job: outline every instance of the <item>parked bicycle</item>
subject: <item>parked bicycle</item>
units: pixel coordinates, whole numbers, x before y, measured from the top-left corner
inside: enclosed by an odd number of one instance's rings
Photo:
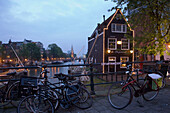
[[[44,76],[43,81],[40,76],[37,78],[38,83],[37,88],[37,94],[32,95],[28,96],[21,100],[18,106],[17,112],[19,113],[26,112],[35,112],[33,113],[40,112],[48,112],[53,113],[55,108],[56,110],[59,106],[59,105],[63,108],[68,108],[73,104],[78,107],[82,109],[85,109],[91,107],[92,103],[92,99],[89,92],[85,89],[82,84],[78,82],[76,85],[71,85],[69,81],[66,80],[70,77],[67,75],[61,74],[57,74],[54,76],[60,80],[55,82],[57,83],[51,83],[48,79],[47,74],[48,72],[46,68],[44,66],[44,72],[43,70]],[[30,84],[33,86],[35,86],[31,83],[27,83]],[[88,104],[84,104],[88,102],[90,103]]]
[[[10,80],[16,75],[16,72],[11,72],[13,73],[9,73],[6,75],[10,77],[9,78],[7,81],[1,81],[0,84],[0,107],[2,107],[9,104],[10,103],[15,106],[17,106],[15,101],[16,97],[16,96],[18,93],[18,89],[20,82],[19,80],[14,82],[15,81]]]
[[[141,79],[143,82],[136,81],[133,77],[132,70],[132,66],[131,64],[127,64],[127,72],[126,70],[127,79],[128,80],[124,81],[117,82],[111,85],[108,92],[108,99],[110,103],[112,106],[113,107],[117,109],[122,109],[126,107],[132,102],[133,96],[137,97],[141,96],[145,99],[144,100],[148,101],[152,100],[158,95],[159,89],[158,83],[153,79],[152,78],[147,72],[146,75],[143,80]]]
[[[68,80],[73,76],[66,75],[61,73],[59,74],[55,74],[55,77],[59,79],[61,83],[60,86],[59,90],[57,90],[57,94],[62,98],[59,98],[59,102],[61,107],[64,108],[69,108],[72,104],[81,109],[86,109],[91,107],[92,105],[92,98],[90,94],[86,88],[84,84],[83,85],[79,79],[78,81],[73,83],[74,82]],[[57,87],[56,89],[58,89]]]

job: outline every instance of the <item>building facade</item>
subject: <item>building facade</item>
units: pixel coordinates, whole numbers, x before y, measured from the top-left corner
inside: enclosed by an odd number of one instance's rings
[[[107,19],[105,21],[105,16],[103,17],[104,19],[103,23],[97,25],[96,29],[94,31],[90,37],[88,37],[88,61],[90,61],[96,63],[101,63],[101,66],[96,67],[99,72],[104,72],[102,73],[109,72],[115,72],[123,70],[127,69],[126,68],[126,64],[122,64],[122,62],[131,61],[133,61],[134,58],[133,45],[134,32],[131,28],[120,9],[117,9],[116,12]]]

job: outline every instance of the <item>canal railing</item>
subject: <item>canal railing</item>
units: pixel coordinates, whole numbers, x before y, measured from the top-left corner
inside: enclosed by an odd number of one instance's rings
[[[126,76],[125,71],[110,72],[106,73],[100,73],[94,72],[94,68],[95,66],[110,65],[109,63],[92,63],[90,64],[80,64],[58,65],[48,65],[36,66],[32,66],[16,67],[1,67],[0,70],[11,69],[33,69],[44,68],[61,67],[76,67],[78,66],[89,67],[89,72],[86,74],[79,74],[69,75],[74,77],[89,76],[90,78],[90,83],[85,85],[90,86],[91,94],[95,95],[95,88],[94,86],[98,85],[107,84],[111,84],[124,80],[126,80]],[[131,64],[134,63],[132,64],[147,63],[154,63],[158,64],[157,61],[145,61],[141,62],[127,62]],[[96,77],[104,81],[105,82],[98,83],[94,83],[94,77]],[[138,75],[140,74],[136,73],[135,76],[136,74],[136,79],[139,80],[139,76]],[[8,79],[3,79],[5,80],[0,80],[0,82],[8,81]],[[170,62],[168,60],[167,67],[168,67]],[[14,80],[20,80],[18,79],[11,79]],[[152,71],[154,71],[153,69]],[[112,76],[109,76],[110,75]]]

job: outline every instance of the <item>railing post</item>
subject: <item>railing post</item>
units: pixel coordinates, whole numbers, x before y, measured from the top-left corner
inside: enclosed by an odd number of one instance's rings
[[[90,67],[90,83],[91,91],[91,95],[95,95],[94,86],[93,73],[93,66],[91,62]]]
[[[139,70],[137,70],[137,81],[139,81]]]

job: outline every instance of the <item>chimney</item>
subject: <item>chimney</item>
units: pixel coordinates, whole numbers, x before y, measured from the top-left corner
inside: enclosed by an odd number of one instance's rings
[[[105,15],[103,15],[103,20],[105,23]]]
[[[100,26],[100,23],[97,23],[97,26]]]

